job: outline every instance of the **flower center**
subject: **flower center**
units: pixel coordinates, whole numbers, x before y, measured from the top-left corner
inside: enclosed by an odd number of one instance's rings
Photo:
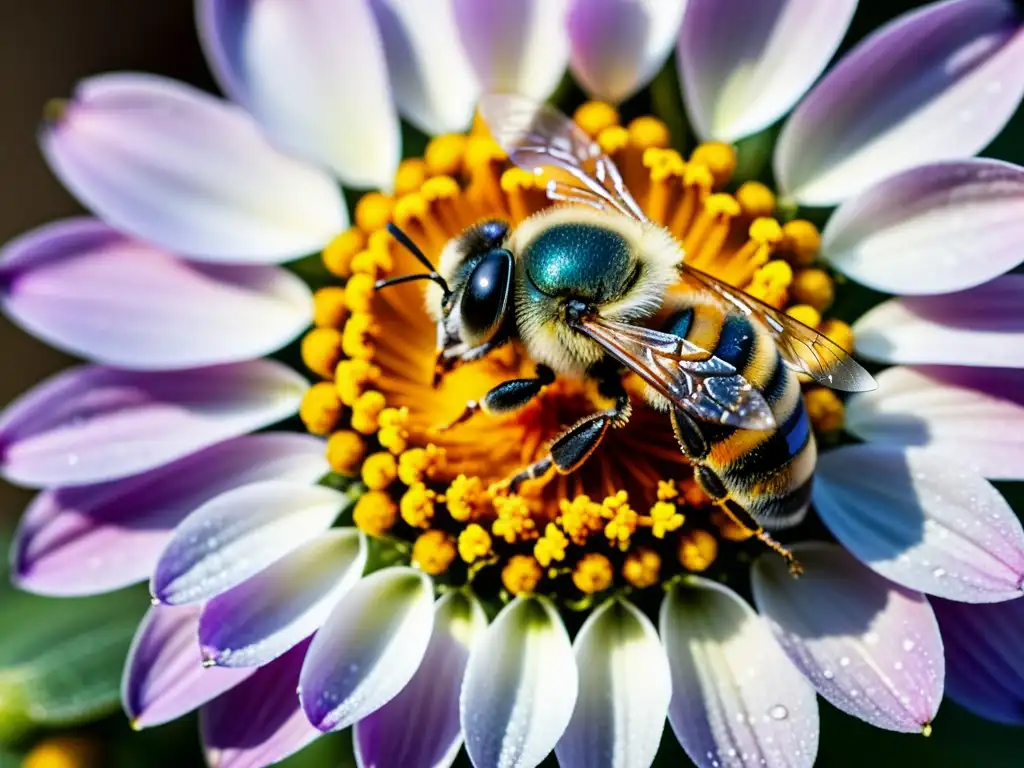
[[[307,366],[324,380],[310,388],[299,413],[310,432],[328,436],[327,455],[334,472],[362,481],[367,490],[353,509],[354,523],[368,534],[389,540],[423,571],[458,584],[471,581],[513,594],[543,591],[571,604],[616,587],[647,588],[683,572],[705,571],[727,547],[738,548],[751,534],[718,511],[697,485],[664,415],[642,404],[638,381],[626,380],[635,408],[628,425],[610,432],[590,458],[570,475],[551,473],[509,492],[500,482],[546,454],[548,444],[563,428],[609,404],[590,383],[556,380],[528,407],[509,415],[478,414],[448,429],[440,429],[497,383],[534,373],[535,365],[519,344],[510,344],[450,372],[434,388],[436,330],[426,311],[423,283],[408,283],[374,291],[378,278],[422,271],[411,255],[395,243],[385,226],[394,221],[435,263],[447,241],[482,219],[504,219],[513,227],[550,204],[539,177],[515,167],[482,128],[469,134],[434,138],[422,159],[405,160],[397,173],[394,195],[367,193],[356,206],[356,226],[337,237],[323,253],[324,264],[345,284],[315,293],[315,328],[303,339],[302,354]],[[809,221],[777,221],[774,194],[757,181],[730,186],[736,155],[727,144],[702,144],[686,159],[668,146],[668,131],[660,121],[646,116],[623,126],[613,108],[593,101],[578,109],[574,119],[620,167],[626,184],[650,219],[665,226],[686,250],[688,262],[817,327],[846,349],[853,345],[849,326],[820,316],[834,298],[830,275],[814,266],[820,235]],[[830,390],[814,388],[804,392],[809,413],[819,431],[835,431],[842,425],[842,405]]]

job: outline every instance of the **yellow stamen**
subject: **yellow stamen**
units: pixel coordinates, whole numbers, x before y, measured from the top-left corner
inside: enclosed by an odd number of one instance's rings
[[[790,293],[795,301],[809,305],[821,312],[828,308],[834,299],[834,288],[832,280],[826,271],[816,268],[808,268],[797,271],[790,289]]]
[[[318,435],[328,435],[341,418],[342,404],[333,385],[324,381],[314,385],[308,389],[304,395],[299,407],[299,416],[309,432]]]
[[[327,460],[333,471],[344,475],[351,476],[359,474],[362,461],[366,453],[366,446],[361,436],[350,430],[340,430],[331,434],[327,441],[326,448],[326,454]]]
[[[772,260],[756,271],[745,290],[753,296],[777,308],[782,308],[788,300],[790,286],[793,276],[792,269],[788,263],[778,260]]]
[[[383,229],[391,219],[394,202],[393,198],[380,192],[371,192],[366,194],[360,199],[355,208],[355,217],[357,225],[364,232],[370,232]]]
[[[553,561],[562,561],[565,557],[568,540],[563,532],[554,523],[547,523],[543,536],[536,541],[533,552],[535,558],[541,566],[546,567]]]
[[[394,186],[396,195],[401,196],[418,190],[427,179],[429,174],[428,166],[425,160],[420,158],[408,158],[401,162],[396,173]]]
[[[628,549],[631,536],[635,532],[639,522],[639,515],[629,506],[626,491],[619,491],[616,495],[606,498],[603,503],[603,516],[610,519],[604,529],[605,536],[614,544],[624,551]]]
[[[353,227],[337,236],[327,245],[322,254],[322,260],[326,268],[333,274],[340,277],[347,277],[350,273],[351,260],[365,247],[366,236],[360,229]]]
[[[685,164],[678,152],[668,149],[649,148],[645,151],[642,158],[643,166],[649,170],[650,187],[645,205],[645,210],[649,218],[666,225],[671,207],[682,193]]]
[[[674,531],[681,527],[684,521],[684,516],[678,512],[676,505],[667,501],[659,501],[650,509],[651,527],[652,535],[656,538],[661,539],[665,537],[666,533]]]
[[[629,131],[623,127],[618,125],[614,125],[602,129],[597,135],[597,142],[602,151],[614,159],[616,155],[623,151],[629,145],[630,137]]]
[[[520,168],[512,168],[507,170],[502,174],[500,182],[501,188],[507,197],[511,218],[511,223],[515,225],[550,204],[547,198],[542,177]]]
[[[363,273],[353,274],[346,284],[345,289],[345,298],[346,306],[354,313],[367,313],[371,310],[374,293],[374,279],[371,275]]]
[[[385,399],[382,393],[371,390],[361,394],[352,407],[351,424],[352,428],[365,435],[375,434],[378,427],[378,417],[385,406]]]
[[[445,494],[447,508],[452,519],[463,522],[475,519],[484,511],[488,503],[488,499],[483,482],[478,476],[468,477],[461,473],[452,482]]]
[[[343,335],[341,331],[334,328],[315,328],[306,334],[301,343],[301,356],[306,367],[324,379],[332,379],[336,368],[341,359]]]
[[[426,528],[434,515],[434,505],[437,495],[420,482],[412,483],[400,501],[400,513],[403,520],[409,525],[415,528]]]
[[[370,490],[384,490],[397,478],[397,462],[392,454],[384,452],[369,455],[363,463],[361,474],[363,482]]]
[[[732,146],[721,142],[706,142],[698,146],[691,155],[691,162],[706,166],[711,173],[716,187],[724,185],[729,179],[735,169],[736,161],[736,152]]]
[[[471,180],[470,186],[467,191],[470,198],[475,204],[486,206],[499,215],[504,215],[507,211],[504,198],[499,183],[500,167],[506,159],[505,153],[490,136],[471,136],[468,142],[465,158],[466,167]]]
[[[744,285],[750,281],[758,269],[767,264],[772,254],[783,238],[782,228],[774,218],[758,218],[751,223],[748,233],[749,239],[729,261],[728,268],[729,273],[727,279],[735,285]]]
[[[815,329],[821,322],[821,315],[814,307],[804,304],[799,304],[787,308],[787,314],[808,326]]]
[[[582,494],[571,499],[562,499],[559,503],[560,515],[557,520],[571,540],[576,544],[582,546],[590,535],[604,529],[605,521],[602,515],[603,509],[601,505],[593,502],[588,496]]]
[[[343,326],[348,315],[348,311],[345,302],[345,292],[344,288],[332,286],[319,289],[313,296],[313,322],[317,327],[339,329]]]
[[[713,178],[711,172],[705,165],[691,163],[686,166],[683,179],[684,189],[682,200],[668,224],[669,229],[677,238],[684,238],[695,223],[695,217],[702,211],[704,202],[710,193],[713,185]]]
[[[400,408],[386,408],[382,410],[378,417],[379,430],[377,436],[381,446],[388,450],[393,454],[397,455],[402,453],[407,449],[409,433],[407,428],[409,419],[409,412],[407,407]]]
[[[592,594],[603,591],[611,586],[614,576],[614,572],[610,561],[605,555],[597,553],[588,553],[577,564],[572,575],[573,582],[578,589],[585,594]]]
[[[617,110],[609,104],[601,101],[589,101],[580,106],[574,113],[573,118],[576,123],[586,134],[592,138],[596,137],[602,130],[618,124],[619,118]]]
[[[507,591],[513,595],[528,594],[534,592],[542,577],[543,572],[540,566],[532,557],[525,555],[513,555],[502,570],[501,576],[503,585]]]
[[[354,405],[357,399],[368,386],[373,384],[380,378],[380,368],[364,360],[350,360],[342,360],[335,369],[335,381],[337,390],[342,403],[350,407]]]
[[[354,313],[346,323],[342,333],[342,343],[341,348],[343,353],[350,358],[361,360],[368,360],[372,358],[375,350],[374,337],[379,333],[379,329],[373,321],[372,315],[365,313]]]
[[[854,351],[855,345],[854,335],[851,327],[843,321],[834,318],[826,320],[819,325],[819,331],[825,335],[843,349],[851,353]]]
[[[507,497],[496,497],[493,502],[497,517],[492,526],[492,532],[510,544],[520,540],[531,539],[537,536],[534,522],[531,517],[529,505],[523,496],[514,495]]]
[[[357,253],[351,260],[349,272],[363,275],[369,278],[371,282],[375,282],[381,275],[389,273],[393,270],[393,261],[388,248],[374,247],[373,243],[367,243],[370,247]],[[361,284],[357,282],[358,290],[364,290]]]
[[[467,145],[467,137],[460,134],[447,134],[438,136],[429,142],[425,151],[425,159],[427,166],[432,174],[436,175],[459,176],[463,169],[463,161]]]
[[[722,193],[709,195],[705,200],[703,208],[684,239],[684,247],[693,265],[699,267],[708,265],[717,257],[728,235],[732,219],[742,213],[739,205],[732,196]],[[688,170],[694,166],[687,166]]]
[[[623,577],[633,586],[642,589],[654,585],[659,579],[661,564],[661,559],[657,553],[647,548],[640,548],[633,551],[627,556],[622,569]]]
[[[844,421],[844,406],[837,396],[831,389],[823,388],[816,388],[807,391],[804,395],[807,411],[812,423],[817,431],[825,433],[837,431],[842,428]]]
[[[681,494],[674,481],[670,480],[659,480],[657,486],[657,497],[659,501],[675,501]]]
[[[701,529],[696,529],[684,535],[680,543],[679,552],[679,560],[686,569],[696,572],[704,571],[712,564],[717,555],[718,547],[717,541],[713,535]]]
[[[491,537],[483,527],[475,523],[471,523],[461,532],[458,538],[458,549],[461,559],[469,564],[490,554],[492,544]]]
[[[817,257],[821,243],[820,231],[810,222],[805,220],[793,220],[786,223],[783,228],[785,240],[783,250],[792,255],[794,263],[801,265],[811,264]]]
[[[371,536],[381,536],[387,533],[395,523],[397,519],[397,507],[387,493],[380,491],[369,491],[361,496],[355,506],[353,513],[354,524],[361,530]]]
[[[456,546],[453,538],[441,530],[427,530],[417,538],[412,549],[412,563],[429,575],[436,576],[446,571],[457,555]]]
[[[30,750],[21,763],[22,768],[97,768],[101,764],[100,751],[96,743],[86,738],[73,736],[55,736],[46,738]]]
[[[751,218],[768,217],[773,216],[776,206],[776,197],[767,186],[759,182],[753,181],[747,181],[740,186],[736,193],[736,197],[745,215]]]
[[[446,454],[444,449],[429,443],[424,449],[419,447],[408,449],[399,456],[399,477],[403,483],[410,486],[423,480],[436,478],[444,468],[446,463]]]
[[[641,152],[646,149],[652,147],[663,148],[668,146],[671,139],[669,131],[665,123],[658,119],[650,116],[643,116],[635,119],[629,123],[628,129],[630,144]]]

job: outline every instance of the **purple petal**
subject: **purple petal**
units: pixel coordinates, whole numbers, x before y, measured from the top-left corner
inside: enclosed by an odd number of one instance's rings
[[[350,500],[348,495],[330,488],[275,480],[249,484],[223,493],[197,509],[179,524],[159,559],[151,581],[151,592],[156,599],[167,604],[195,603],[210,599],[241,583],[326,531]]]
[[[819,734],[818,710],[814,689],[779,648],[765,622],[740,597],[723,585],[701,578],[691,577],[669,590],[660,610],[660,630],[672,674],[672,699],[669,709],[669,722],[688,756],[701,768],[764,766],[771,768],[811,768],[817,755]]]
[[[147,579],[175,528],[190,512],[221,493],[249,483],[272,479],[311,484],[328,472],[321,439],[290,433],[270,433],[233,439],[138,476],[97,485],[48,490],[38,495],[21,518],[12,549],[13,580],[20,588],[45,595],[74,596],[110,591]]]
[[[823,233],[822,252],[827,261],[844,274],[876,290],[905,295],[946,293],[977,286],[1016,267],[1024,258],[1024,168],[994,160],[976,159],[917,167],[887,179],[842,204],[830,218]]]
[[[300,699],[308,720],[322,731],[343,729],[368,716],[395,697],[413,677],[427,649],[433,627],[433,589],[429,577],[410,568],[390,567],[374,573],[364,579],[344,596],[313,640],[300,677]]]
[[[1024,90],[1024,30],[1012,0],[956,0],[934,3],[901,16],[862,41],[807,96],[784,127],[775,151],[775,174],[785,193],[805,205],[834,205],[897,172],[927,163],[971,157],[985,147],[1000,131],[1017,108]]]
[[[516,93],[535,100],[543,100],[550,96],[561,79],[569,59],[569,40],[563,21],[570,0],[452,0],[462,44],[484,91]]]
[[[1021,638],[1024,634],[1024,600],[1019,599],[991,605],[970,605],[933,598],[932,603],[941,631],[946,650],[947,672],[947,692],[950,698],[981,717],[1009,725],[1024,726],[1024,659],[1020,652]]]
[[[860,564],[842,548],[831,544],[810,543],[794,545],[792,551],[806,571],[794,579],[782,559],[773,554],[759,558],[752,572],[752,586],[757,606],[785,652],[823,697],[838,708],[877,727],[901,732],[921,732],[933,720],[942,698],[944,673],[942,640],[931,608],[923,595],[890,583]]]
[[[139,729],[163,724],[190,712],[245,680],[254,670],[205,669],[202,664],[197,637],[200,609],[196,606],[173,607],[152,606],[139,626],[129,652],[122,681],[122,703],[134,729]]]
[[[200,726],[207,762],[213,768],[261,768],[279,761],[303,748],[319,736],[320,732],[310,725],[300,707],[296,692],[301,667],[310,642],[304,641],[276,660],[256,671],[244,682],[206,705],[200,712]],[[228,673],[238,673],[242,670],[221,670]]]
[[[9,405],[0,416],[1,473],[9,481],[31,487],[92,484],[125,477],[153,469],[230,438],[271,425],[295,413],[307,385],[303,378],[282,364],[265,360],[172,372],[132,372],[95,366],[79,366],[51,377]]]
[[[856,0],[756,0],[689,0],[676,53],[687,111],[699,137],[730,142],[761,131],[787,113],[822,72],[842,40],[857,5]]]
[[[204,608],[199,629],[199,638],[205,660],[226,667],[246,667],[263,666],[318,630],[339,600],[360,579],[366,560],[366,544],[361,532],[351,528],[340,528],[327,531],[244,582],[211,600]]]
[[[355,725],[353,736],[358,765],[362,768],[386,768],[390,766],[404,766],[408,768],[446,768],[453,763],[463,742],[459,718],[459,692],[469,654],[488,626],[486,616],[477,599],[453,590],[436,602],[433,633],[421,665],[409,683],[395,698]]]
[[[1012,367],[1024,367],[1024,314],[1020,310],[1024,297],[1024,275],[1007,275],[967,291],[939,296],[911,297],[889,300],[867,312],[854,324],[857,352],[877,361],[896,364],[922,364]]]
[[[265,141],[245,112],[184,84],[156,76],[139,74],[108,74],[81,81],[62,115],[43,129],[40,140],[44,154],[56,175],[90,210],[116,228],[180,254],[211,261],[280,262],[317,251],[346,226],[346,212],[338,189],[330,177],[277,152]]]
[[[665,62],[677,38],[687,0],[572,0],[567,22],[571,46],[571,66],[574,75],[592,97],[615,103],[624,100],[648,84]]]
[[[950,460],[966,464],[988,479],[1024,480],[1024,371],[1011,369],[925,367],[921,368],[893,367],[876,376],[878,390],[854,395],[846,404],[845,429],[865,441],[907,447],[924,447],[945,453]]]
[[[813,498],[820,517],[843,546],[875,572],[913,590],[965,602],[996,602],[1020,597],[1024,575],[1024,530],[1010,507],[992,485],[958,461],[928,452],[868,444],[848,446],[827,452],[819,458]]]
[[[429,135],[466,130],[471,121],[479,87],[459,39],[454,13],[450,0],[418,0],[414,3],[397,0],[370,0],[384,46],[395,100],[400,113]]]
[[[285,147],[335,172],[344,182],[360,186],[389,186],[400,156],[399,125],[392,101],[382,43],[367,0],[198,0],[197,15],[200,36],[212,69],[226,92],[252,112],[268,134]]]
[[[311,292],[300,279],[286,270],[268,266],[201,265],[180,260],[169,253],[119,234],[96,219],[71,219],[44,226],[13,241],[0,252],[0,278],[4,287],[0,302],[5,313],[25,329],[61,349],[110,366],[140,370],[174,369],[245,360],[271,353],[292,340],[311,322]]]

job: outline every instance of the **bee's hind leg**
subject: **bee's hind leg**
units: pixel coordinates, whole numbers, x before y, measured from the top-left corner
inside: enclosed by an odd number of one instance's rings
[[[540,394],[544,387],[556,381],[554,373],[547,365],[537,365],[535,378],[513,379],[500,383],[487,392],[480,401],[472,400],[467,402],[463,410],[455,419],[435,428],[435,432],[444,432],[466,421],[478,412],[493,414],[504,414],[523,408]]]

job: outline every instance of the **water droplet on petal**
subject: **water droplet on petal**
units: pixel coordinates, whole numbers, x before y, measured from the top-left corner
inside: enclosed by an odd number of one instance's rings
[[[909,652],[913,650],[915,646],[914,640],[907,639],[902,642],[902,647],[904,651]]]
[[[846,667],[850,665],[850,658],[845,656],[841,658],[839,662],[841,667]]]
[[[784,720],[788,717],[789,713],[788,709],[785,706],[778,704],[769,709],[768,713],[771,718],[778,721]]]

